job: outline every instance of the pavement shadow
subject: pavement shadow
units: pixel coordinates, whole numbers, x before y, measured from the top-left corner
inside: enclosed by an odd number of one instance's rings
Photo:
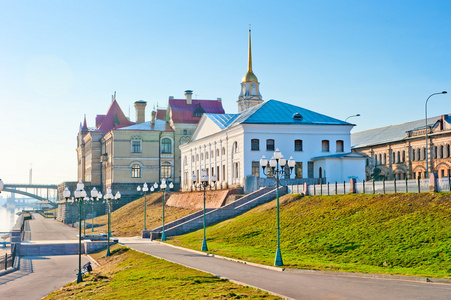
[[[19,261],[19,270],[9,273],[0,277],[0,286],[9,282],[11,282],[18,279],[33,273],[33,258],[29,257],[21,257]]]

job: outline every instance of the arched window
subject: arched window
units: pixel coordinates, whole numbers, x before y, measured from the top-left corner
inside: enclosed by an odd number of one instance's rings
[[[141,178],[141,166],[138,164],[134,164],[132,165],[131,176],[133,178]]]
[[[217,149],[216,151],[216,155],[218,158],[220,154],[219,153],[219,149]]]
[[[427,152],[426,148],[423,148],[423,160],[427,159],[426,158],[426,150]]]
[[[168,138],[163,138],[161,141],[161,153],[166,154],[171,154],[172,152],[172,141]]]
[[[342,140],[337,140],[336,143],[336,152],[344,152],[344,141]]]
[[[199,161],[199,154],[196,154],[196,161]]]
[[[400,163],[401,161],[401,154],[399,150],[397,153],[397,163]]]
[[[266,142],[266,151],[274,151],[275,149],[275,143],[274,139],[267,139]]]
[[[402,162],[405,162],[405,150],[403,150],[402,153]]]
[[[444,158],[444,146],[442,145],[441,144],[439,154],[439,158]]]
[[[187,135],[187,129],[183,129],[183,135]]]
[[[208,150],[205,154],[205,158],[208,159],[209,154],[208,156]]]
[[[417,150],[417,160],[421,160],[421,154],[420,156],[421,152],[421,150],[419,147]]]
[[[415,157],[416,152],[415,149],[412,149],[412,161],[415,161],[416,158]]]
[[[303,144],[302,140],[295,140],[294,143],[294,151],[303,151]]]
[[[161,165],[161,178],[171,178],[172,176],[172,166],[170,162],[163,162]]]
[[[259,151],[259,139],[251,139],[251,150],[254,151]]]
[[[232,153],[237,153],[238,151],[238,145],[236,141],[233,143],[232,149]]]
[[[325,152],[329,152],[329,140],[322,140],[322,151]]]
[[[142,153],[142,140],[141,138],[137,136],[133,136],[132,138],[131,136],[131,153]]]
[[[322,169],[320,166],[319,171],[319,178],[322,178]]]
[[[448,144],[446,145],[447,153],[446,157],[450,157],[451,153],[450,152],[451,149],[449,148],[451,148],[450,145],[451,144]]]
[[[225,147],[223,147],[222,150],[222,155],[225,155],[226,151],[225,152]]]
[[[382,154],[379,154],[379,160],[378,158],[379,164],[383,164],[382,159]]]
[[[436,145],[434,148],[433,158],[436,158],[434,159],[438,158],[438,148]]]
[[[200,156],[201,161],[202,161],[204,157],[203,153],[201,153],[201,158]]]

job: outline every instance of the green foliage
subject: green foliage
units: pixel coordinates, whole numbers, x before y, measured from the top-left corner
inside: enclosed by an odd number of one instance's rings
[[[390,195],[350,195],[301,197],[300,195],[288,195],[281,198],[280,216],[281,238],[281,249],[285,267],[358,272],[365,272],[451,278],[451,194],[392,194]],[[217,254],[269,265],[273,265],[276,246],[276,200],[248,212],[234,219],[207,228],[207,240],[210,251]],[[199,250],[202,240],[202,230],[187,235],[171,238],[171,243]]]

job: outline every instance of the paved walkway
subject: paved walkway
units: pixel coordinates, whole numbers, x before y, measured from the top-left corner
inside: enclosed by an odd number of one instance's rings
[[[57,256],[25,256],[20,258],[20,270],[8,274],[0,277],[0,299],[10,299],[19,300],[40,299],[57,289],[72,281],[76,280],[77,276],[78,262],[78,255],[61,255]],[[78,229],[70,227],[52,219],[46,219],[38,214],[33,214],[33,220],[27,221],[25,225],[26,234],[25,239],[29,241],[42,241],[51,242],[65,240],[78,240]],[[85,264],[89,260],[86,256],[82,256],[82,264]],[[95,268],[95,263],[91,265]]]
[[[189,251],[176,247],[169,246],[158,242],[145,241],[139,238],[119,238],[119,242],[129,247],[160,258],[236,281],[281,295],[288,298],[297,299],[358,299],[373,300],[430,299],[451,299],[451,284],[444,284],[397,280],[363,278],[357,277],[296,273],[276,271],[213,257],[197,252]]]

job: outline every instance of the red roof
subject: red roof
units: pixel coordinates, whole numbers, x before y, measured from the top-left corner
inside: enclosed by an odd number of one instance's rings
[[[104,132],[108,132],[113,129],[132,125],[133,123],[128,120],[122,111],[115,99],[111,104],[106,114],[107,115],[97,115],[96,120],[97,130]]]
[[[224,114],[225,112],[222,106],[222,102],[215,100],[192,100],[192,104],[187,104],[185,99],[169,99],[169,106],[172,112],[172,119],[174,123],[195,123],[193,124],[199,123],[200,117],[193,117],[193,113],[199,104],[206,113]]]
[[[160,120],[164,120],[165,119],[167,110],[165,109],[157,109],[156,115],[156,119]]]

